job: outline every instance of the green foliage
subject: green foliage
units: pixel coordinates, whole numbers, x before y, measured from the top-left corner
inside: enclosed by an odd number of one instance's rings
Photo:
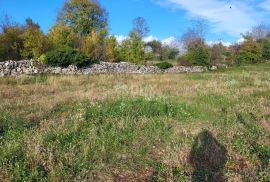
[[[115,100],[110,100],[98,106],[94,105],[90,105],[87,110],[85,116],[87,120],[93,120],[93,119],[97,120],[108,117],[113,118],[146,118],[165,117],[169,117],[174,118],[180,120],[194,118],[197,114],[195,109],[186,103],[175,103],[174,101],[163,98],[153,98],[147,99],[143,97],[130,98],[122,97]]]
[[[262,51],[260,45],[250,37],[245,37],[245,41],[240,45],[240,49],[239,52],[236,57],[236,64],[240,65],[241,64],[252,64],[256,63],[261,62],[262,55]]]
[[[46,54],[42,54],[39,58],[38,60],[43,64],[47,63],[46,62]]]
[[[142,40],[143,39],[136,34],[137,33],[131,32],[129,35],[129,37],[123,41],[121,45],[117,48],[117,51],[119,55],[118,57],[119,61],[126,61],[137,64],[143,64],[144,62],[144,48]]]
[[[71,28],[74,32],[79,33],[83,35],[87,35],[93,31],[97,31],[98,32],[103,30],[106,29],[107,25],[107,16],[105,10],[101,8],[97,1],[81,0],[67,0],[64,5],[58,16],[58,20],[63,22]]]
[[[110,37],[106,37],[104,43],[104,52],[106,60],[110,62],[117,62],[116,56],[117,58],[117,53],[116,48],[118,43],[117,42],[116,38],[113,36],[108,36]]]
[[[266,61],[269,60],[270,60],[270,40],[266,39],[259,39],[258,41],[257,39],[257,43],[261,46],[262,51],[261,49],[262,53],[262,59]]]
[[[52,46],[53,49],[55,49],[67,47],[75,47],[75,44],[77,39],[76,35],[71,28],[64,24],[60,22],[59,22],[53,26],[48,32],[48,37],[49,41]]]
[[[150,52],[146,52],[144,55],[144,59],[147,60],[151,60],[155,59],[155,57],[154,53]]]
[[[147,45],[145,46],[150,46],[152,49],[153,54],[155,55],[156,59],[160,59],[162,52],[162,43],[160,41],[154,40],[145,44]]]
[[[46,51],[48,48],[48,43],[47,39],[44,34],[40,31],[40,28],[38,24],[34,23],[31,19],[28,19],[26,20],[26,24],[23,28],[22,33],[20,36],[23,42],[23,48],[21,52],[21,54],[22,58],[27,59],[35,58],[35,59],[39,58],[42,53],[46,52]]]
[[[101,61],[106,61],[110,58],[107,57],[112,57],[112,55],[108,55],[113,53],[111,52],[107,52],[108,49],[107,48],[111,46],[113,46],[114,42],[109,42],[106,37],[107,32],[101,32],[93,31],[87,35],[81,36],[80,35],[79,41],[80,43],[79,48],[80,52],[81,52],[89,56]],[[106,45],[106,43],[109,43],[109,45]],[[114,40],[109,40],[112,41]],[[111,51],[113,50],[108,50]]]
[[[188,46],[187,58],[192,64],[197,65],[204,66],[208,66],[210,63],[209,57],[208,48],[204,43],[196,43]]]
[[[67,67],[70,65],[75,65],[79,67],[84,67],[98,62],[95,59],[80,53],[77,51],[73,49],[69,48],[61,48],[63,49],[58,49],[51,51],[46,54],[46,64],[50,66],[54,66]]]
[[[164,46],[163,48],[162,46],[160,58],[162,60],[172,59],[176,59],[176,57],[179,53],[179,50],[176,48],[172,48],[168,46]]]
[[[21,31],[18,25],[10,25],[12,26],[7,26],[3,27],[3,31],[1,32],[0,33],[0,61],[13,60],[17,60],[21,59],[21,57],[20,52],[23,46],[23,43],[20,36],[21,32]]]
[[[155,65],[161,69],[165,69],[163,70],[170,68],[174,66],[170,63],[166,62],[162,62],[158,63]]]
[[[218,44],[214,44],[213,46],[209,47],[209,57],[211,65],[215,65],[224,63],[224,59],[225,47],[220,43]]]

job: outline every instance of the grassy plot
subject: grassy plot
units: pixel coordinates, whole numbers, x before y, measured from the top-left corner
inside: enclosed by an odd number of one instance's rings
[[[0,181],[79,181],[83,180],[94,181],[222,181],[268,181],[270,177],[270,103],[269,99],[270,87],[270,64],[259,65],[235,68],[220,72],[213,72],[197,74],[151,74],[147,75],[127,74],[101,74],[81,76],[49,76],[43,75],[35,77],[0,78]]]

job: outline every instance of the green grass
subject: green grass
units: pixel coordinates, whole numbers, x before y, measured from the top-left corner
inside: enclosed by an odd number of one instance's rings
[[[102,74],[82,76],[57,76],[43,75],[35,77],[0,78],[0,181],[114,181],[212,181],[216,180],[253,181],[269,181],[270,172],[270,106],[269,97],[270,89],[269,72],[270,68],[268,64],[231,68],[226,71],[202,73],[198,74],[156,74],[152,75],[112,74]]]

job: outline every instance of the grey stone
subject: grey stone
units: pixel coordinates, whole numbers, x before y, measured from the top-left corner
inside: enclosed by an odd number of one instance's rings
[[[140,74],[149,73],[175,73],[198,72],[202,72],[207,71],[207,67],[197,66],[193,67],[175,66],[166,70],[162,70],[157,67],[158,66],[138,65],[125,62],[114,63],[106,62],[100,62],[99,64],[95,64],[85,68],[80,68],[80,69],[73,65],[68,66],[67,68],[55,67],[49,67],[39,66],[39,63],[32,60],[23,60],[19,61],[12,61],[0,62],[0,77],[7,76],[17,76],[25,74],[26,75],[31,75],[44,73],[49,74],[81,74],[104,73],[142,73]],[[216,68],[223,67],[227,65],[220,65]]]

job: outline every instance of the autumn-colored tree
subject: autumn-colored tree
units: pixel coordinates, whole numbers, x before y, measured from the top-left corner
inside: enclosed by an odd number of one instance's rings
[[[208,48],[203,42],[199,41],[200,42],[190,44],[187,49],[188,49],[187,54],[187,58],[192,64],[196,65],[205,66],[209,66],[210,64],[210,62]]]
[[[60,22],[57,22],[48,32],[48,38],[50,43],[54,49],[67,47],[71,47],[72,48],[76,46],[77,35],[73,32],[73,30],[66,25]]]
[[[79,44],[79,50],[83,53],[89,56],[91,56],[97,60],[103,61],[107,61],[106,53],[104,49],[105,49],[105,40],[107,33],[106,31],[102,32],[98,32],[93,30],[90,34],[83,36],[80,37]]]
[[[21,31],[21,29],[18,24],[11,22],[10,18],[7,16],[5,16],[1,22],[0,41],[0,61],[11,60],[17,60],[21,59],[20,53],[20,49],[21,51],[23,45],[20,37]]]
[[[110,36],[106,38],[105,37],[104,52],[106,55],[106,57],[107,61],[112,62],[117,62],[117,58],[116,60],[117,54],[117,49],[116,51],[117,45],[117,41],[115,37],[114,36]]]
[[[105,10],[100,6],[97,0],[66,0],[58,16],[58,21],[60,21],[64,23],[68,26],[76,33],[81,33],[79,34],[84,35],[91,34],[93,30],[94,31],[99,32],[107,28],[107,14]]]
[[[224,54],[226,49],[223,45],[222,43],[217,43],[219,44],[215,44],[210,47],[209,48],[209,55],[210,63],[211,65],[215,65],[223,63],[225,59]]]
[[[168,46],[162,46],[160,58],[160,60],[175,59],[176,59],[176,57],[179,53],[179,49],[177,48],[172,47]]]
[[[146,37],[150,30],[148,25],[146,21],[143,17],[138,17],[134,19],[133,22],[133,29],[132,31],[138,35],[136,36],[139,36],[141,38]]]
[[[22,33],[20,36],[23,42],[23,47],[21,51],[21,54],[22,58],[28,59],[35,58],[35,59],[39,58],[41,54],[47,51],[48,47],[48,41],[46,37],[42,32],[40,29],[39,25],[33,22],[30,18],[26,20],[26,25],[23,26]]]
[[[134,32],[130,32],[129,37],[123,41],[121,45],[118,49],[118,55],[119,53],[118,59],[120,59],[122,61],[126,61],[137,64],[143,64],[144,62],[144,46],[141,37],[137,35],[138,34]]]
[[[157,40],[152,40],[154,41],[151,41],[147,43],[146,42],[146,46],[150,46],[154,55],[155,55],[156,59],[160,59],[162,52],[162,44],[161,42]]]
[[[256,63],[261,62],[262,58],[262,50],[260,44],[255,41],[252,37],[248,36],[244,36],[245,40],[240,46],[240,49],[238,54],[236,57],[236,62],[238,65],[246,63],[252,64]]]
[[[270,40],[269,40],[265,38],[263,39],[261,39],[257,40],[257,42],[261,47],[262,58],[265,62],[266,61],[270,60]]]

